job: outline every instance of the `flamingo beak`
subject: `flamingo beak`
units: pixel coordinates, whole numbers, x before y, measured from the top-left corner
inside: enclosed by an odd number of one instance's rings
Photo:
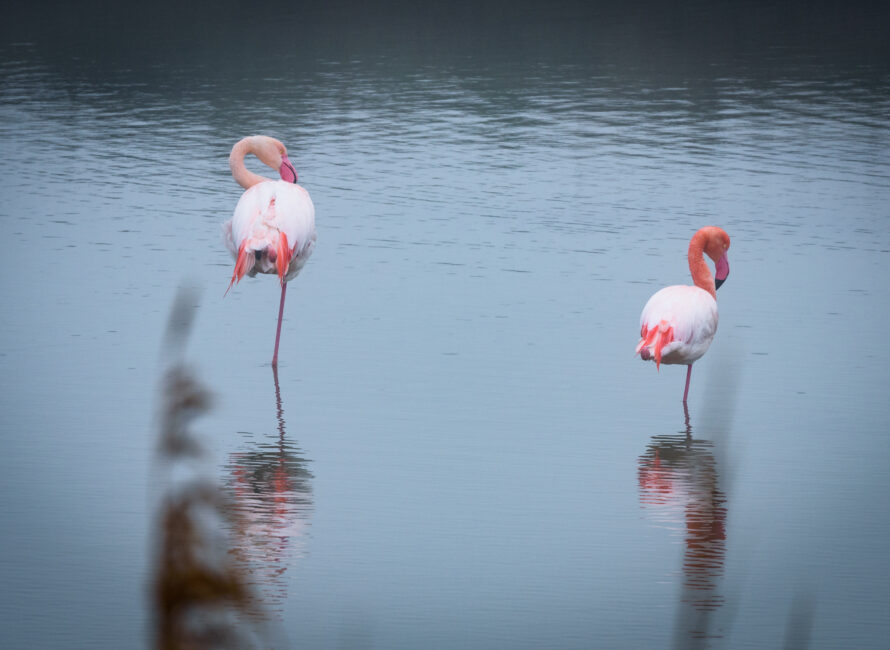
[[[296,184],[298,179],[297,173],[294,167],[286,155],[282,157],[282,162],[279,168],[279,173],[282,180]]]
[[[719,289],[725,281],[729,274],[729,265],[727,255],[724,253],[722,257],[716,262],[715,289]]]

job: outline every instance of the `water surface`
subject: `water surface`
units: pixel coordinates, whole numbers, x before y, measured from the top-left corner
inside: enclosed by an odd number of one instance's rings
[[[3,43],[0,61],[0,233],[6,249],[0,322],[2,461],[0,634],[4,647],[97,648],[145,647],[152,635],[148,599],[153,512],[159,351],[171,301],[183,282],[203,287],[188,356],[216,397],[213,413],[198,423],[214,476],[242,515],[232,535],[236,558],[250,568],[275,625],[294,648],[882,647],[888,635],[888,419],[885,285],[890,274],[890,79],[865,20],[855,21],[849,40],[814,49],[807,35],[827,33],[830,21],[819,19],[770,48],[669,37],[679,28],[607,15],[525,13],[505,27],[494,14],[454,24],[398,12],[395,26],[354,15],[341,30],[323,12],[300,17],[321,28],[291,49],[272,47],[250,28],[248,41],[232,47],[222,37],[239,27],[240,15],[225,3],[191,42],[173,25],[166,50],[152,40],[151,22],[118,33],[92,21],[82,37],[64,30],[65,12]],[[240,194],[225,161],[232,143],[253,132],[284,140],[317,209],[318,247],[289,293],[277,378],[270,368],[279,288],[271,277],[244,281],[223,299],[233,266],[219,235]],[[720,224],[732,237],[730,278],[719,292],[721,324],[713,347],[693,370],[688,415],[680,404],[685,371],[635,361],[639,310],[658,287],[687,282],[686,248],[693,231]],[[397,20],[428,26],[407,33]]]

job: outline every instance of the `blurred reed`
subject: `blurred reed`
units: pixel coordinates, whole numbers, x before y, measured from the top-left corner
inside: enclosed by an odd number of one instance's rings
[[[181,289],[174,302],[162,348],[164,371],[160,389],[160,437],[156,457],[161,493],[156,512],[153,568],[151,596],[154,613],[154,647],[165,650],[182,649],[271,647],[263,622],[263,605],[247,580],[243,566],[234,560],[227,532],[237,515],[216,483],[210,470],[202,462],[205,452],[190,428],[192,422],[211,408],[211,393],[193,374],[183,360],[184,348],[199,304],[196,290]]]

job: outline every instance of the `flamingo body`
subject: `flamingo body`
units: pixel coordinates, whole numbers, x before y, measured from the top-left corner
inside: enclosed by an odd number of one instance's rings
[[[687,364],[687,375],[683,401],[687,400],[692,364],[706,353],[714,338],[719,321],[715,290],[726,280],[729,273],[727,253],[730,243],[728,234],[718,227],[708,226],[697,231],[689,243],[688,260],[694,284],[690,286],[678,285],[670,286],[657,291],[647,302],[640,316],[641,337],[635,352],[644,361],[654,360],[658,369],[663,364]],[[705,254],[716,263],[716,280],[704,259]]]
[[[314,206],[307,191],[299,185],[280,180],[268,180],[257,184],[246,190],[237,204],[232,219],[225,223],[223,227],[225,245],[238,263],[239,253],[243,253],[242,268],[237,268],[232,281],[237,282],[244,274],[253,277],[258,273],[279,274],[279,250],[284,249],[287,265],[281,280],[286,282],[294,278],[303,267],[314,249],[316,238]]]
[[[661,289],[648,300],[640,316],[641,340],[637,347],[637,354],[645,348],[648,352],[648,360],[653,360],[658,364],[678,364],[689,365],[703,356],[710,346],[716,332],[718,323],[718,312],[716,300],[706,291],[695,286],[674,285]]]

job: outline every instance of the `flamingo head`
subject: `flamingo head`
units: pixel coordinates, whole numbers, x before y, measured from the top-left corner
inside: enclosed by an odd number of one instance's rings
[[[297,174],[292,164],[287,156],[287,150],[284,144],[274,138],[267,136],[258,135],[250,137],[250,151],[262,162],[266,165],[278,171],[282,179],[288,182],[297,183]]]
[[[719,289],[729,275],[729,266],[727,252],[730,246],[730,239],[727,233],[721,228],[712,226],[707,228],[707,238],[704,251],[715,263],[715,289]]]

